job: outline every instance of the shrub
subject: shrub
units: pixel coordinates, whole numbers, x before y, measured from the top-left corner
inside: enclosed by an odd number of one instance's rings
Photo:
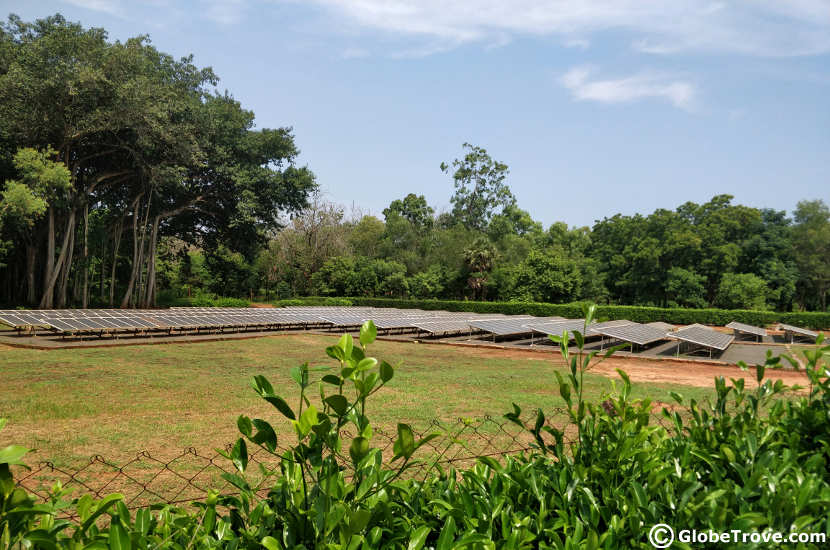
[[[350,298],[328,297],[313,297],[302,297],[277,300],[270,302],[276,307],[299,306],[350,306],[354,304]]]

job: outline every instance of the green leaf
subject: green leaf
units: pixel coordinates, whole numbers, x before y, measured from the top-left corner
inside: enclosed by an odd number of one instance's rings
[[[289,372],[290,376],[300,388],[304,388],[308,386],[308,364],[306,364],[299,366],[292,367]]]
[[[97,518],[107,511],[116,502],[123,499],[123,495],[117,493],[108,495],[96,503],[95,504],[96,507],[94,512],[89,515],[82,524],[80,528],[82,533],[87,531]]]
[[[372,368],[377,364],[377,359],[370,357],[362,359],[358,364],[357,363],[356,372],[360,372],[368,370]]]
[[[328,375],[323,376],[321,380],[326,383],[331,384],[336,386],[340,386],[342,383],[342,379],[338,376],[330,374]]]
[[[232,448],[230,455],[232,461],[234,465],[239,471],[244,473],[248,463],[248,459],[247,446],[244,439],[239,438]]]
[[[396,457],[410,458],[415,449],[415,444],[413,431],[409,425],[400,423],[397,426],[398,437],[393,446],[393,451]]]
[[[364,509],[359,509],[354,511],[350,514],[349,525],[350,531],[353,533],[358,533],[364,530],[371,518],[371,511]]]
[[[411,536],[409,542],[407,546],[407,550],[419,550],[422,548],[431,529],[429,526],[422,526],[414,531]]]
[[[342,416],[347,412],[349,405],[348,400],[344,396],[340,395],[333,395],[325,398],[325,403],[329,405],[338,415]]]
[[[366,437],[358,436],[353,439],[349,449],[350,456],[355,466],[364,458],[369,451],[369,441]]]
[[[390,364],[385,361],[381,361],[379,371],[381,379],[384,383],[388,382],[393,378],[394,372],[394,368]]]
[[[280,411],[283,415],[292,420],[296,419],[294,412],[284,399],[278,396],[272,395],[268,395],[263,398],[267,401]]]
[[[268,550],[282,550],[282,545],[274,538],[270,536],[265,536],[261,541],[261,545],[265,547]]]
[[[353,346],[353,339],[351,335],[347,333],[348,334],[343,334],[338,343],[338,347],[343,351],[344,360],[347,360],[351,358]]]
[[[449,550],[452,548],[455,537],[456,527],[454,518],[449,514],[436,543],[436,550]]]
[[[250,418],[245,415],[240,415],[237,420],[237,425],[240,432],[247,437],[251,438],[252,428],[252,423]]]
[[[15,465],[22,464],[21,459],[30,449],[17,445],[11,445],[0,450],[0,464],[4,464]]]
[[[304,438],[310,432],[312,427],[319,423],[317,409],[312,405],[309,406],[301,415],[298,421],[295,422],[300,435]]]
[[[109,533],[109,546],[110,550],[131,550],[132,545],[130,537],[124,528],[120,523],[113,523],[110,528]]]
[[[255,375],[252,381],[252,385],[255,390],[262,396],[269,396],[274,394],[273,388],[269,381],[262,375]]]
[[[277,447],[277,436],[274,429],[267,421],[260,419],[254,419],[253,424],[257,431],[250,439],[255,443],[263,446],[269,451],[273,453]]]
[[[359,338],[361,345],[365,347],[365,346],[374,342],[376,338],[377,334],[377,328],[372,320],[368,320],[364,322],[360,329],[360,333]]]

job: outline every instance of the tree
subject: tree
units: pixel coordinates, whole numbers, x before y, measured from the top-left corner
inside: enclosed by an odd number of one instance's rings
[[[416,227],[420,229],[426,229],[431,228],[433,223],[434,209],[428,205],[427,201],[423,195],[417,195],[410,193],[403,199],[395,199],[387,208],[382,211],[387,221],[392,216],[396,215],[406,219]]]
[[[455,169],[452,175],[454,181],[455,193],[451,199],[453,207],[452,215],[455,221],[470,229],[484,231],[493,215],[498,213],[503,209],[515,204],[516,200],[506,184],[505,179],[509,172],[507,165],[492,159],[485,149],[464,142],[463,148],[467,151],[463,159],[455,159],[451,165],[441,163],[441,170],[447,174],[451,168]]]
[[[668,305],[673,306],[675,305],[683,307],[694,307],[698,308],[706,306],[705,294],[706,290],[704,285],[706,278],[692,271],[679,267],[673,267],[668,272],[666,284],[666,293],[670,300]]]
[[[496,252],[492,245],[484,238],[479,238],[474,241],[470,247],[464,250],[464,259],[469,272],[468,275],[467,284],[472,291],[475,299],[481,299],[484,297],[485,285],[489,272],[492,270],[496,256]]]
[[[756,275],[747,273],[725,273],[718,287],[715,304],[719,307],[727,309],[737,309],[760,310],[766,309],[766,301],[769,291],[765,281]]]
[[[71,175],[63,164],[54,161],[55,151],[48,149],[41,151],[31,148],[22,148],[14,155],[13,164],[19,175],[18,180],[10,180],[6,182],[0,201],[0,235],[5,234],[13,238],[16,242],[24,244],[26,252],[26,274],[27,288],[26,301],[31,304],[36,300],[35,266],[37,252],[31,231],[50,206],[63,197],[70,187]],[[8,245],[1,248],[7,249]]]
[[[796,252],[796,262],[800,271],[801,277],[800,283],[802,295],[801,302],[804,307],[812,301],[823,311],[827,311],[827,294],[830,289],[830,208],[821,200],[798,202],[794,215],[795,226],[793,228],[793,246]],[[814,301],[809,298],[809,293],[813,293]]]
[[[12,16],[0,31],[0,155],[11,147],[52,148],[71,177],[66,190],[50,196],[44,217],[37,219],[31,232],[32,247],[38,250],[34,262],[22,261],[25,247],[16,247],[11,253],[16,259],[0,272],[9,300],[23,277],[36,282],[40,307],[66,306],[70,280],[85,306],[92,265],[102,273],[107,252],[111,271],[110,302],[114,304],[116,277],[125,275],[121,306],[155,303],[158,245],[168,235],[212,251],[222,244],[252,260],[266,233],[277,228],[283,215],[302,208],[315,184],[312,172],[293,163],[298,153],[290,128],[254,130],[254,116],[230,96],[211,93],[207,88],[219,83],[211,69],[195,67],[190,56],[177,60],[155,49],[145,35],[112,43],[103,29],[87,29],[58,15],[28,23]],[[90,219],[102,224],[111,235],[96,251],[90,242]],[[8,170],[8,159],[0,157],[0,169]],[[132,254],[124,254],[123,241],[132,247]],[[14,179],[15,174],[1,173],[3,180]]]
[[[533,250],[524,261],[515,270],[515,279],[512,298],[518,300],[557,303],[569,302],[580,298],[582,280],[579,268],[575,261],[554,250]]]

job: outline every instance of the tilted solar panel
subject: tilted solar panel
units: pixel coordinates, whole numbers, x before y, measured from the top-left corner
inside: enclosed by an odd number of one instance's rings
[[[767,334],[766,329],[734,321],[726,325],[726,329],[727,328],[733,329],[733,331],[745,333],[754,335],[759,336],[766,336]]]
[[[778,326],[781,330],[792,333],[813,338],[817,338],[819,333],[811,330],[782,323]]]
[[[734,339],[733,335],[719,332],[700,324],[693,324],[669,333],[665,336],[674,338],[706,347],[722,351],[729,347]]]
[[[592,330],[608,337],[623,341],[640,345],[646,345],[658,341],[666,339],[666,331],[660,328],[637,323],[630,323],[630,324],[600,328],[592,327]]]
[[[468,320],[469,325],[475,328],[500,336],[528,334],[534,330],[527,326],[528,321],[533,321],[534,317],[521,317],[519,318],[481,319],[474,319]]]
[[[415,321],[412,325],[419,329],[434,335],[437,334],[464,332],[472,331],[468,321],[461,319],[442,319],[444,320],[426,321]]]
[[[576,331],[583,332],[585,329],[585,319],[574,319],[570,320],[542,323],[528,323],[527,326],[537,332],[550,335],[561,336],[566,329],[569,333],[570,339],[573,339],[573,332]]]
[[[648,325],[657,328],[665,332],[669,332],[675,330],[675,325],[674,325],[660,321],[652,322],[646,324]]]

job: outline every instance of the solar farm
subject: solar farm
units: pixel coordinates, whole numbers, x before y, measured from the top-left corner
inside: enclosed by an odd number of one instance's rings
[[[583,333],[590,349],[604,349],[613,345],[626,345],[622,352],[647,356],[703,357],[732,363],[762,359],[768,345],[814,341],[817,332],[784,324],[772,333],[763,328],[732,321],[721,330],[697,324],[681,327],[661,322],[639,323],[623,319],[595,322],[586,327],[584,319],[500,314],[341,306],[294,306],[279,308],[242,308],[188,307],[148,310],[92,309],[36,310],[0,310],[0,323],[10,328],[0,338],[7,344],[47,348],[173,341],[194,341],[258,336],[290,331],[333,332],[354,331],[367,320],[374,321],[382,337],[419,341],[430,341],[471,345],[497,345],[502,347],[544,349],[553,345],[549,337],[578,331]]]

